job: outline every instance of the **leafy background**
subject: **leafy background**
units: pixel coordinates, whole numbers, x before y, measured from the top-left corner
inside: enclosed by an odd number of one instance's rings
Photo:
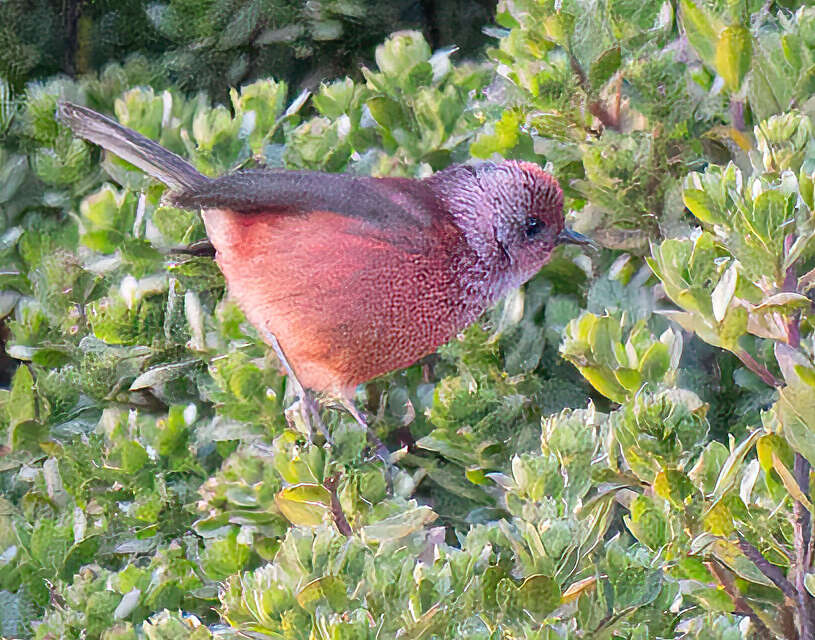
[[[643,3],[620,0],[500,0],[494,15],[489,4],[451,3],[416,3],[239,1],[144,3],[25,3],[9,0],[0,7],[0,306],[9,380],[0,397],[0,635],[11,638],[546,638],[815,638],[811,462],[815,462],[815,351],[811,291],[815,287],[813,93],[815,86],[815,9],[806,3],[710,0]],[[172,251],[204,237],[199,215],[162,205],[162,186],[71,135],[53,116],[60,97],[103,111],[187,157],[207,175],[258,165],[420,177],[467,158],[520,158],[538,162],[556,175],[566,191],[569,224],[603,246],[595,254],[562,247],[539,274],[431,358],[360,387],[357,399],[394,455],[393,492],[358,426],[342,411],[324,408],[334,444],[309,439],[275,359],[224,292],[224,281],[211,260]]]

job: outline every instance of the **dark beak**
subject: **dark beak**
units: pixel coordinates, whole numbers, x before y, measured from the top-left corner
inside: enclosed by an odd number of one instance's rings
[[[568,243],[588,246],[596,250],[599,248],[596,242],[584,235],[565,227],[557,236],[557,240],[558,244],[564,244]]]

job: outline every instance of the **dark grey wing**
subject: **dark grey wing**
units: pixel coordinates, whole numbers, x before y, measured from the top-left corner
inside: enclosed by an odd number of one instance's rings
[[[263,213],[283,215],[302,215],[314,211],[326,211],[364,221],[373,227],[394,232],[413,232],[430,227],[443,216],[439,202],[425,181],[400,178],[380,178],[305,171],[257,169],[240,171],[214,179],[204,184],[173,192],[169,196],[174,205],[185,208],[227,209],[244,213]]]

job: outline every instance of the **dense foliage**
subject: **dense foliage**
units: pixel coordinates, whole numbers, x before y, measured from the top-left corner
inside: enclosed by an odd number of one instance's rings
[[[501,0],[487,62],[461,62],[447,49],[434,54],[421,33],[397,32],[375,50],[376,67],[299,94],[280,81],[265,78],[231,91],[228,106],[165,84],[151,88],[155,68],[142,57],[77,79],[31,83],[0,111],[0,316],[6,317],[8,354],[23,362],[0,394],[0,636],[132,640],[139,638],[539,638],[543,639],[754,638],[815,639],[811,464],[815,462],[815,323],[810,296],[815,278],[815,143],[812,94],[815,87],[815,7],[760,1]],[[334,444],[309,436],[276,361],[224,292],[223,279],[211,260],[173,251],[204,237],[199,215],[162,204],[163,189],[130,166],[77,139],[53,117],[60,96],[108,113],[188,158],[208,175],[260,164],[381,175],[421,176],[472,156],[532,159],[555,173],[567,193],[568,222],[603,246],[594,253],[563,247],[535,278],[430,359],[360,387],[357,399],[394,455],[393,491],[357,424],[341,410],[323,410]]]
[[[473,54],[483,43],[481,28],[491,19],[496,0],[279,0],[12,0],[0,2],[0,76],[19,89],[29,80],[61,73],[72,75],[100,70],[107,62],[138,55],[154,62],[149,79],[151,86],[170,81],[184,90],[206,90],[218,100],[225,98],[228,88],[273,74],[278,79],[314,87],[322,78],[357,72],[362,61],[369,61],[374,48],[391,31],[412,28],[421,29],[434,47],[454,45],[467,54]]]

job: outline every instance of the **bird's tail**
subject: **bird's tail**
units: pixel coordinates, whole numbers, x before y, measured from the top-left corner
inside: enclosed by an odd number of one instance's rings
[[[134,131],[90,109],[67,102],[60,102],[57,109],[60,120],[67,125],[79,136],[94,143],[115,154],[168,186],[174,191],[199,188],[210,180],[198,171],[187,161],[153,141]]]

